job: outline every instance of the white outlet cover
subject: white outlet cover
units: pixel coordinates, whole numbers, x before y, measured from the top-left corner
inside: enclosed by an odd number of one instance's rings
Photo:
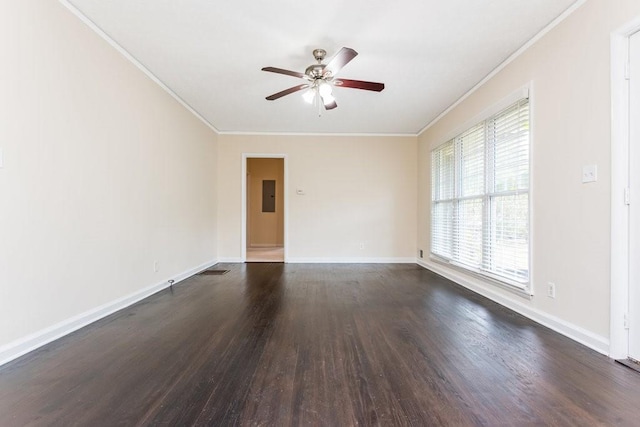
[[[583,168],[582,179],[582,183],[586,183],[595,182],[597,181],[597,165],[584,165]]]

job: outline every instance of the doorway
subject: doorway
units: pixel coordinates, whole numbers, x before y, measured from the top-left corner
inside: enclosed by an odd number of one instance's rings
[[[629,37],[629,160],[629,202],[633,201],[629,206],[629,308],[627,321],[629,329],[629,344],[628,357],[636,361],[640,361],[640,262],[640,216],[640,161],[640,106],[640,32],[636,32]]]
[[[640,366],[629,359],[640,360],[640,267],[637,261],[640,256],[640,124],[637,118],[640,114],[640,16],[613,33],[611,39],[611,106],[612,110],[611,135],[611,282],[610,337],[609,356],[631,366]]]
[[[284,181],[285,175],[284,158],[264,157],[246,157],[246,202],[245,215],[246,219],[245,258],[246,262],[284,262],[285,242],[285,188]]]

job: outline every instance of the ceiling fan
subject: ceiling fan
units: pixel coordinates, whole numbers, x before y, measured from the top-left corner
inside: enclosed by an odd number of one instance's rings
[[[304,73],[272,67],[265,67],[261,70],[305,79],[307,83],[298,85],[266,97],[267,100],[272,101],[301,90],[308,89],[302,96],[309,103],[317,102],[319,109],[321,103],[327,111],[336,108],[337,104],[332,93],[333,86],[359,89],[380,92],[385,88],[383,83],[337,78],[337,73],[359,53],[350,48],[344,47],[326,64],[322,64],[327,52],[323,49],[313,49],[313,55],[317,62],[307,67]]]

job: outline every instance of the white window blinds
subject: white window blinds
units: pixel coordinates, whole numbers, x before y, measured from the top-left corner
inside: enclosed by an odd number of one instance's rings
[[[432,151],[432,197],[431,252],[435,256],[476,272],[496,278],[523,289],[528,287],[529,278],[529,99],[522,99],[501,112],[476,125]]]

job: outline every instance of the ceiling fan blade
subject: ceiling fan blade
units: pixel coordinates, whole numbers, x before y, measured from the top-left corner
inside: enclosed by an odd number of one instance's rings
[[[346,79],[336,79],[333,83],[337,86],[367,90],[381,92],[386,86],[382,83],[373,82],[356,80]]]
[[[324,75],[329,75],[334,76],[348,63],[359,54],[351,48],[343,47],[331,60],[324,68]]]
[[[304,89],[309,87],[309,84],[303,84],[301,85],[295,86],[274,94],[267,97],[266,98],[266,99],[271,101],[296,92]]]
[[[306,78],[305,74],[303,73],[283,69],[274,67],[265,67],[261,69],[264,71],[271,72],[281,74],[288,75],[301,78]]]

